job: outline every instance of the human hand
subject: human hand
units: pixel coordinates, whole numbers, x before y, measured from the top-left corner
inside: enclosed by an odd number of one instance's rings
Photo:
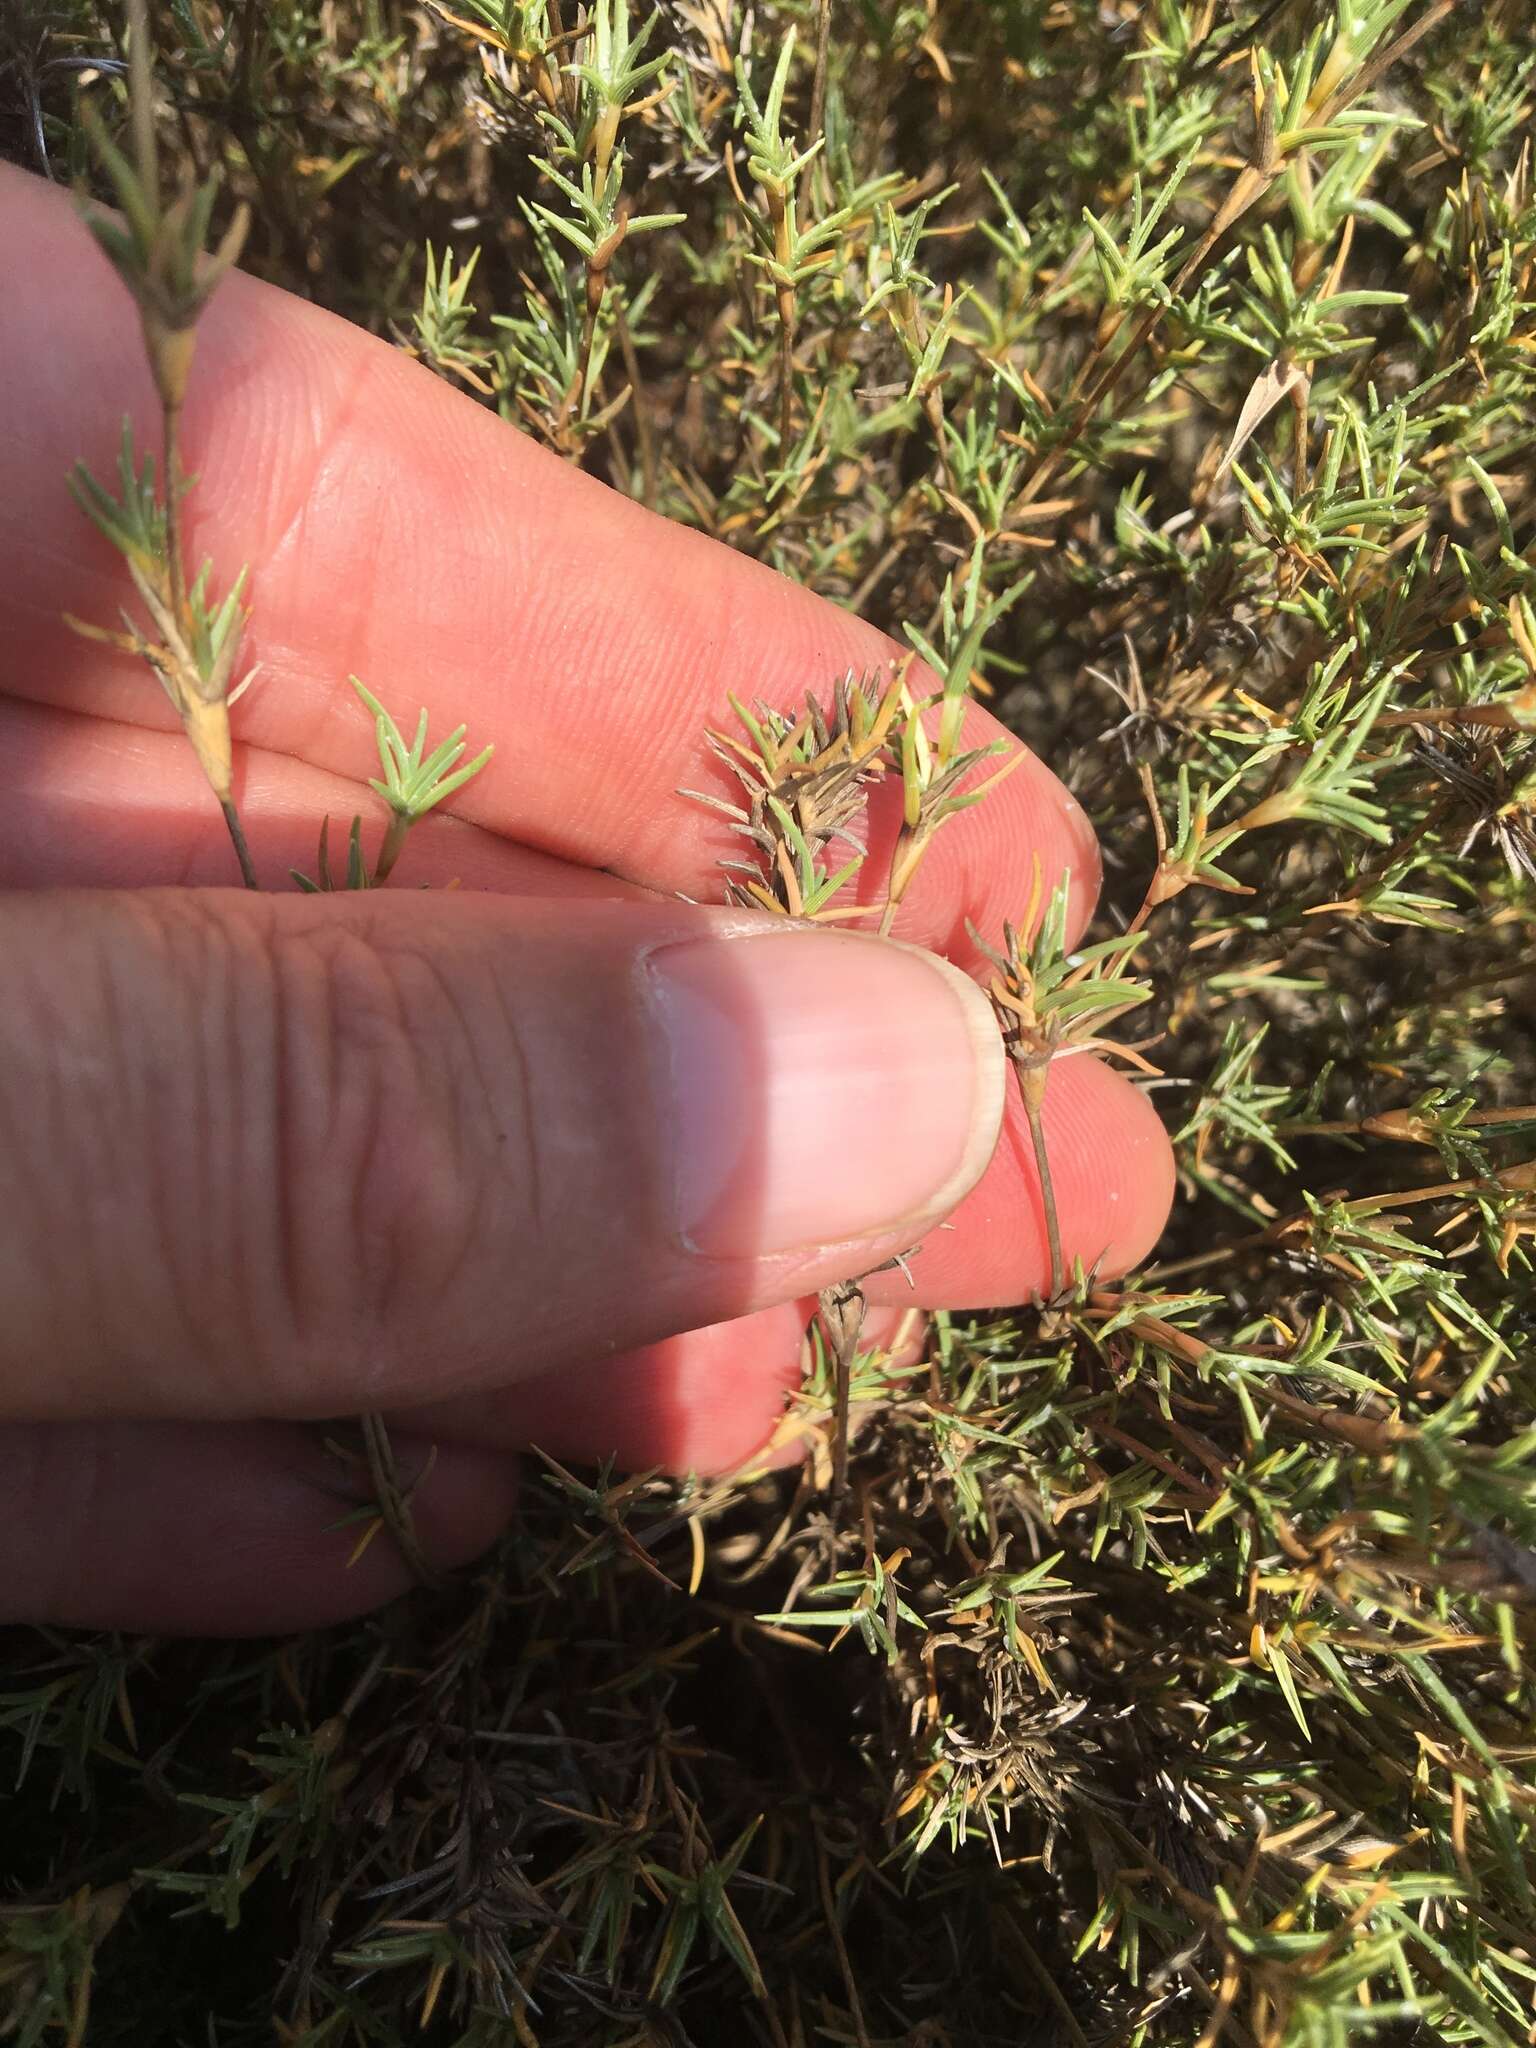
[[[62,489],[76,457],[109,474],[124,414],[154,416],[124,293],[59,191],[0,171],[0,229],[19,288],[0,309],[11,413],[0,495],[0,888],[0,1220],[0,1618],[241,1634],[318,1623],[388,1598],[405,1572],[380,1542],[348,1573],[337,1470],[311,1420],[385,1408],[405,1467],[441,1446],[414,1508],[429,1553],[445,1565],[475,1555],[511,1511],[513,1446],[719,1471],[763,1445],[795,1376],[807,1294],[926,1239],[910,1270],[868,1283],[876,1314],[1023,1299],[1048,1271],[1038,1183],[984,1000],[961,976],[910,950],[677,902],[716,894],[724,831],[674,790],[703,779],[702,732],[723,719],[725,692],[787,704],[896,653],[882,634],[711,540],[664,523],[561,463],[381,343],[273,289],[233,276],[205,316],[186,423],[189,553],[227,575],[249,561],[257,682],[237,713],[240,807],[265,882],[310,864],[320,817],[372,816],[370,735],[344,679],[353,670],[397,708],[424,703],[498,749],[492,769],[413,834],[404,881],[378,896],[253,897],[236,892],[221,818],[144,668],[69,632],[61,613],[110,620],[129,598],[119,564]],[[1033,758],[936,844],[897,920],[897,937],[975,970],[966,917],[991,936],[1022,905],[1037,856],[1047,885],[1069,872],[1076,929],[1092,911],[1098,862],[1087,820]],[[1163,1222],[1173,1178],[1167,1142],[1143,1095],[1089,1056],[1053,1070],[1044,1114],[1066,1254],[1114,1274],[1143,1257]],[[874,852],[897,820],[875,792]]]

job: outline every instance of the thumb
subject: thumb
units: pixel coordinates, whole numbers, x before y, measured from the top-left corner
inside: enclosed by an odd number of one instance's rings
[[[940,1219],[978,1179],[998,1138],[1004,1059],[984,995],[948,962],[886,941],[687,905],[558,902],[418,893],[267,898],[217,890],[0,896],[0,951],[9,972],[0,1005],[0,1410],[12,1417],[318,1415],[420,1401],[586,1360],[790,1299],[892,1257]]]

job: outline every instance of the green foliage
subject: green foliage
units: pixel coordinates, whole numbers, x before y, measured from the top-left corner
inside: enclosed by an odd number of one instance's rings
[[[238,260],[248,226],[248,210],[239,207],[212,254],[205,252],[220,184],[216,174],[197,184],[188,182],[175,200],[163,205],[155,174],[154,151],[136,167],[111,139],[88,101],[82,107],[82,119],[111,186],[121,221],[103,212],[87,215],[92,233],[137,300],[156,356],[153,337],[172,338],[192,328],[220,280]]]
[[[487,765],[495,749],[488,745],[470,762],[458,766],[467,748],[464,725],[457,727],[428,754],[426,750],[428,713],[421,710],[413,739],[408,744],[393,717],[355,676],[352,685],[374,720],[376,741],[384,779],[369,782],[395,813],[414,822],[465,785]]]
[[[108,540],[119,549],[128,563],[142,574],[155,575],[163,561],[166,547],[165,511],[156,488],[154,455],[146,453],[141,464],[136,456],[131,421],[125,417],[117,465],[119,488],[116,496],[81,464],[76,465],[68,480],[76,502]]]
[[[352,686],[374,722],[375,741],[383,779],[370,778],[369,785],[386,803],[392,816],[371,871],[363,849],[361,817],[354,817],[348,835],[345,883],[338,885],[331,868],[329,818],[321,822],[315,879],[292,869],[292,878],[305,893],[327,893],[340,886],[353,891],[382,885],[391,875],[413,825],[483,771],[495,751],[491,745],[460,766],[467,749],[464,726],[457,727],[428,754],[428,712],[422,708],[412,740],[408,742],[394,718],[365,685],[352,676]]]
[[[714,1483],[534,1470],[525,1515],[480,1576],[275,1651],[18,1640],[0,1714],[15,1762],[0,1946],[0,2030],[62,2040],[89,1995],[92,2039],[295,2043],[612,2048],[662,2041],[1051,2041],[1287,2048],[1527,2040],[1536,1990],[1532,1618],[1536,1611],[1536,1059],[1529,1027],[1536,853],[1536,576],[1532,569],[1536,211],[1526,142],[1535,79],[1521,7],[1364,0],[1289,7],[870,0],[824,13],[812,0],[659,9],[473,1],[238,9],[163,7],[160,149],[183,144],[252,211],[249,262],[386,334],[618,489],[875,618],[915,658],[875,677],[805,674],[796,703],[749,703],[677,772],[734,832],[729,894],[794,916],[841,917],[924,888],[923,851],[974,829],[981,783],[1027,758],[965,737],[976,695],[1067,776],[1106,853],[1101,921],[1084,939],[1028,872],[1016,877],[1011,928],[980,931],[1025,1101],[1125,1016],[1128,1069],[1177,1134],[1179,1205],[1148,1269],[1121,1283],[1075,1267],[1036,1308],[944,1317],[894,1361],[824,1303],[785,1427],[810,1443],[807,1470]],[[73,173],[89,158],[67,58],[90,57],[102,196],[125,205],[117,14],[79,4],[1,49],[4,135]],[[125,444],[116,491],[77,479],[86,506],[169,607],[158,471]],[[392,820],[463,779],[463,733],[430,752],[373,706]],[[118,254],[193,294],[209,199],[133,223]],[[240,617],[199,579],[184,596],[215,666]],[[865,829],[881,781],[901,790],[894,848]],[[373,879],[354,827],[350,881]]]
[[[457,264],[452,249],[445,250],[439,262],[429,242],[425,251],[425,278],[420,307],[413,319],[417,343],[423,356],[439,369],[456,371],[480,392],[488,389],[479,373],[488,361],[487,351],[476,342],[472,326],[477,307],[467,297],[480,251],[474,249],[466,260]]]

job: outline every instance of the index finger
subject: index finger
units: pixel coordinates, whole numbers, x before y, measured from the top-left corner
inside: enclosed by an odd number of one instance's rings
[[[710,538],[659,518],[567,464],[381,341],[280,291],[236,274],[221,287],[203,321],[185,428],[190,556],[211,558],[221,588],[248,562],[253,616],[247,649],[262,675],[235,717],[240,741],[362,779],[371,771],[371,734],[344,680],[353,671],[403,714],[422,704],[501,748],[496,769],[461,792],[454,807],[467,819],[540,850],[663,890],[716,894],[715,865],[732,842],[720,821],[675,794],[709,775],[703,733],[728,718],[727,693],[786,707],[898,656],[895,643],[857,618]],[[129,597],[118,561],[69,501],[62,480],[75,458],[110,476],[125,412],[146,436],[156,414],[126,294],[60,192],[18,172],[0,170],[0,213],[15,275],[34,281],[0,308],[0,358],[11,367],[14,431],[4,460],[13,480],[0,497],[0,636],[16,649],[12,693],[129,722],[165,724],[170,713],[133,660],[81,642],[61,622],[62,610],[109,622]],[[1085,922],[1097,887],[1098,853],[1084,813],[1033,755],[961,827],[940,836],[896,928],[904,936],[963,954],[966,918],[991,931],[1023,905],[1037,856],[1048,884],[1070,875],[1074,926]],[[1004,735],[978,707],[969,712],[968,744]],[[879,875],[879,819],[867,888]]]

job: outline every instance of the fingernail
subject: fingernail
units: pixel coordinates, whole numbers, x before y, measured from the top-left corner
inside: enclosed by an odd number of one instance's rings
[[[676,1234],[689,1246],[710,1256],[750,1258],[900,1235],[911,1241],[943,1216],[979,1178],[995,1146],[1002,1113],[1005,1058],[986,997],[959,969],[929,953],[873,937],[803,930],[693,941],[660,950],[646,964],[664,1094]]]

